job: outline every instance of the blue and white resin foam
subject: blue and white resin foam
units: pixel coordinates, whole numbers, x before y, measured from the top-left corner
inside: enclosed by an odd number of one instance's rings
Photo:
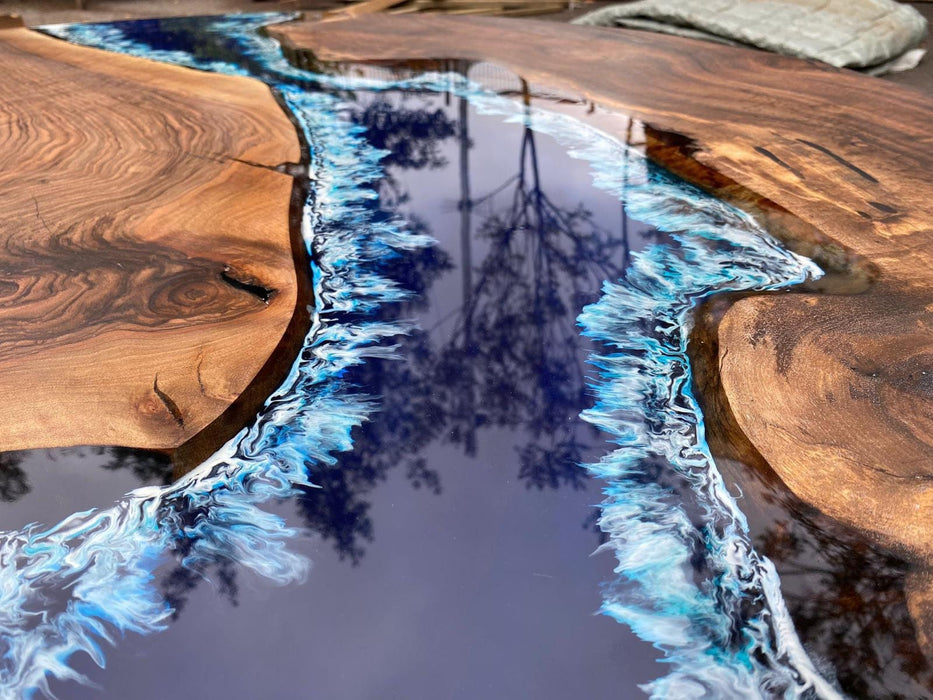
[[[585,334],[602,342],[606,350],[596,358],[595,404],[583,417],[609,433],[612,451],[586,469],[606,483],[600,523],[617,558],[616,579],[605,587],[603,611],[664,652],[671,673],[644,688],[656,698],[840,697],[816,672],[800,643],[784,605],[775,568],[753,549],[744,515],[724,485],[707,448],[700,409],[691,393],[686,347],[692,308],[704,296],[723,291],[778,289],[820,274],[813,264],[784,250],[744,214],[649,166],[642,155],[609,136],[567,116],[536,109],[529,116],[522,104],[488,93],[457,75],[430,74],[408,81],[386,82],[307,73],[286,62],[274,41],[259,34],[260,27],[291,18],[286,15],[243,15],[204,21],[204,29],[237,46],[244,60],[236,65],[178,50],[164,51],[127,38],[119,24],[45,27],[45,31],[73,42],[211,71],[260,77],[276,91],[301,125],[310,148],[311,190],[301,231],[315,258],[313,327],[286,382],[269,400],[255,422],[198,469],[170,487],[135,490],[111,509],[77,514],[49,530],[31,526],[4,536],[0,548],[0,638],[5,651],[0,670],[0,694],[11,699],[45,689],[48,677],[76,678],[67,659],[83,650],[103,665],[102,643],[128,630],[147,634],[163,628],[170,612],[151,584],[154,570],[183,538],[193,542],[186,562],[225,557],[281,583],[302,579],[308,565],[285,548],[294,532],[258,506],[312,479],[314,464],[333,461],[335,452],[352,449],[350,431],[379,406],[341,381],[344,367],[394,352],[385,340],[406,331],[399,324],[359,321],[360,315],[401,298],[400,290],[373,272],[376,258],[430,244],[393,222],[372,220],[365,202],[376,195],[365,185],[380,178],[379,152],[367,147],[356,128],[339,118],[339,101],[328,89],[454,91],[483,112],[521,121],[561,142],[573,156],[591,162],[595,185],[621,197],[630,215],[670,234],[676,245],[656,245],[639,254],[624,280],[606,280],[600,301],[584,309],[579,321]],[[703,560],[704,578],[698,580],[690,561]]]

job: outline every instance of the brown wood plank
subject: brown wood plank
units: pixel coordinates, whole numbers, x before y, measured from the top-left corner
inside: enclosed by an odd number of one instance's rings
[[[293,317],[298,292],[288,220],[293,180],[271,168],[301,157],[295,130],[266,87],[255,81],[204,73],[70,45],[26,29],[0,30],[0,334],[0,450],[83,444],[104,444],[170,449],[185,443],[225,412],[249,385],[277,347]]]
[[[533,9],[536,7],[548,7],[556,5],[566,6],[566,2],[560,2],[556,1],[544,2],[540,0],[428,0],[428,4],[434,5],[441,8],[449,7],[468,6],[479,8],[490,5],[501,8],[514,8]]]
[[[384,11],[401,4],[408,0],[364,0],[345,7],[326,12],[324,21],[338,19],[347,19]]]
[[[854,73],[776,55],[655,34],[528,21],[422,16],[402,18],[374,17],[337,26],[297,23],[272,30],[290,46],[311,49],[320,60],[458,59],[495,61],[532,81],[580,95],[639,118],[658,130],[685,136],[695,162],[769,205],[767,218],[793,246],[836,268],[836,277],[850,277],[858,295],[790,294],[744,298],[727,310],[718,335],[721,378],[730,411],[753,447],[800,497],[839,520],[858,527],[911,560],[929,565],[933,559],[933,489],[933,322],[933,132],[933,100],[917,92]]]

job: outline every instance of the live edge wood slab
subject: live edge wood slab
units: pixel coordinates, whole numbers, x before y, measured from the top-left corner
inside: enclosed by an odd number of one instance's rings
[[[735,301],[720,320],[712,384],[723,389],[724,397],[705,396],[716,421],[731,423],[796,494],[833,517],[859,528],[925,570],[933,561],[933,235],[933,99],[876,79],[780,56],[649,33],[485,18],[375,16],[351,21],[283,25],[272,32],[292,49],[308,49],[323,61],[390,61],[406,59],[452,59],[493,61],[536,83],[579,95],[647,122],[656,134],[655,155],[679,171],[756,213],[791,246],[812,256],[833,272],[835,292],[756,295]],[[910,603],[923,640],[931,619],[929,575],[917,573]]]
[[[230,410],[278,349],[293,321],[298,290],[289,224],[293,179],[273,168],[301,157],[296,131],[267,88],[256,81],[203,73],[67,44],[25,28],[0,29],[0,426],[0,450],[92,444],[172,449],[185,444]]]

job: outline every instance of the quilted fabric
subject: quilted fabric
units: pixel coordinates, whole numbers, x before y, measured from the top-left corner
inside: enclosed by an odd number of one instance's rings
[[[816,59],[837,67],[866,68],[892,62],[917,45],[926,34],[926,20],[914,8],[889,0],[641,0],[636,2],[606,7],[578,18],[575,23],[605,26],[624,26],[756,47],[803,58]]]

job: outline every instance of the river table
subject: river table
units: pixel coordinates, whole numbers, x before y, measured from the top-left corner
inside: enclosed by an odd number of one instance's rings
[[[879,80],[790,58],[660,35],[540,22],[474,18],[377,16],[340,22],[295,23],[270,30],[294,51],[309,50],[321,61],[378,61],[425,59],[489,60],[541,84],[572,92],[646,122],[649,157],[756,215],[789,247],[814,259],[829,273],[823,287],[709,303],[701,311],[692,351],[713,447],[773,470],[800,498],[914,563],[909,604],[926,648],[933,637],[933,533],[928,526],[933,514],[933,298],[933,186],[928,177],[933,158],[933,99]],[[0,30],[0,204],[4,223],[0,239],[0,450],[84,444],[109,444],[172,450],[241,423],[222,419],[236,408],[246,417],[276,383],[303,333],[296,309],[306,283],[295,271],[296,248],[289,218],[294,184],[287,167],[301,158],[294,128],[265,87],[251,80],[195,72],[78,47],[17,27]]]

